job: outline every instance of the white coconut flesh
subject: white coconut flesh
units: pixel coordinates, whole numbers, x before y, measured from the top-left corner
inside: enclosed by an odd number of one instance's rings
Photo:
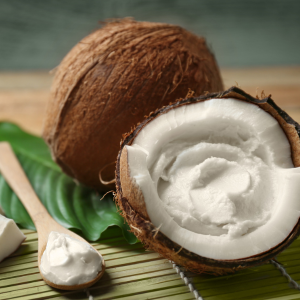
[[[212,99],[207,101],[186,105],[173,109],[149,122],[139,133],[131,146],[127,146],[129,171],[131,177],[143,194],[147,212],[153,224],[170,239],[186,249],[204,257],[229,260],[249,257],[269,250],[284,240],[294,228],[300,215],[300,168],[294,168],[289,141],[278,123],[274,118],[256,105],[233,99]]]

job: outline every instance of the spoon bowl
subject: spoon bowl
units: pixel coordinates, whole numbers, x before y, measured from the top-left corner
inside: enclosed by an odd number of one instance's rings
[[[102,269],[95,278],[90,281],[76,285],[61,285],[53,283],[43,276],[40,267],[42,256],[46,248],[48,237],[51,231],[67,234],[71,237],[89,244],[86,240],[73,232],[65,228],[56,222],[51,216],[41,202],[34,191],[17,158],[14,153],[9,143],[5,142],[0,142],[0,171],[7,182],[22,202],[33,221],[37,230],[38,236],[38,264],[41,276],[48,285],[58,289],[67,290],[79,290],[88,288],[98,281],[103,275],[105,271],[105,261],[98,251],[92,246],[91,247],[100,255],[102,263]]]
[[[86,282],[82,284],[74,285],[59,285],[52,282],[45,278],[40,268],[42,256],[46,248],[48,237],[51,231],[55,231],[61,233],[67,234],[73,238],[88,243],[85,239],[71,231],[65,228],[59,224],[49,215],[51,219],[51,222],[49,218],[46,222],[44,216],[42,216],[43,221],[40,224],[38,228],[35,222],[37,229],[39,242],[38,245],[38,264],[41,276],[46,283],[51,286],[58,289],[67,290],[80,290],[85,289],[91,286],[99,280],[103,276],[105,269],[105,263],[103,258],[100,254],[102,262],[102,270],[98,273],[96,277],[90,281]],[[91,247],[98,253],[99,253],[92,245]]]

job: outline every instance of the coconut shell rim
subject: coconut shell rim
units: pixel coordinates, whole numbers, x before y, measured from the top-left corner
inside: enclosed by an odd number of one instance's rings
[[[115,176],[116,174],[117,202],[124,212],[123,214],[128,222],[127,213],[135,212],[135,220],[139,218],[138,222],[144,222],[150,231],[156,232],[155,240],[168,248],[173,250],[178,255],[185,259],[192,260],[202,265],[207,265],[212,268],[216,267],[235,270],[262,264],[269,260],[273,259],[277,255],[289,246],[300,234],[300,218],[288,236],[283,241],[272,248],[259,254],[239,259],[224,260],[213,259],[196,254],[186,249],[174,242],[156,228],[151,221],[147,220],[141,216],[139,212],[135,211],[130,204],[127,198],[123,197],[120,175],[120,160],[123,148],[127,145],[131,145],[135,138],[143,127],[157,117],[168,112],[170,110],[178,107],[208,100],[215,98],[223,98],[224,100],[228,98],[234,98],[254,104],[258,105],[262,109],[271,114],[277,120],[281,127],[282,125],[275,116],[264,108],[263,105],[267,104],[276,111],[286,124],[291,125],[296,129],[298,139],[300,139],[300,125],[295,121],[272,100],[270,95],[262,99],[255,98],[245,92],[236,86],[234,86],[222,92],[211,93],[197,97],[192,97],[180,100],[167,106],[161,108],[152,113],[141,123],[132,129],[130,133],[124,135],[121,144],[119,153],[117,159]],[[291,145],[291,140],[286,132],[283,127],[283,129]]]

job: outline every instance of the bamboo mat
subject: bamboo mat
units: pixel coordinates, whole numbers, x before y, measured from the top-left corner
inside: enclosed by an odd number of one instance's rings
[[[238,299],[242,300],[265,299],[287,300],[300,299],[300,292],[289,285],[288,279],[273,265],[269,264],[241,271],[236,274],[218,277],[203,275],[196,275],[183,270],[182,274],[176,272],[176,268],[169,262],[155,253],[144,249],[140,243],[129,246],[120,234],[113,235],[109,238],[93,244],[104,257],[107,267],[105,274],[99,282],[86,291],[62,291],[54,289],[45,284],[39,273],[37,262],[37,233],[29,230],[22,230],[27,237],[26,241],[22,245],[15,253],[0,264],[0,300],[17,299],[28,300],[53,299],[57,300],[76,299],[94,300],[101,299],[139,300],[154,299],[191,300],[196,298],[187,285],[191,283],[204,300],[229,300]],[[294,279],[300,281],[300,237],[289,248],[276,258]],[[186,283],[181,277],[183,273],[186,278]]]

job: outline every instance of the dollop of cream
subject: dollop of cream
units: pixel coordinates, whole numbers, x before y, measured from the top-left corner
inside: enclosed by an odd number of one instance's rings
[[[171,145],[166,145],[152,171],[153,177],[158,183],[157,187],[159,196],[170,216],[181,226],[191,231],[208,235],[221,235],[226,234],[230,237],[236,237],[246,234],[249,230],[253,230],[267,222],[270,217],[274,202],[276,189],[274,177],[274,170],[253,152],[257,149],[253,145],[259,143],[252,137],[252,149],[243,145],[246,142],[239,138],[237,145],[223,144],[215,144],[205,140],[192,146],[184,142]],[[233,135],[233,130],[228,139]],[[226,135],[222,135],[224,141]],[[160,172],[162,176],[157,177]],[[167,152],[168,156],[163,155]]]
[[[102,256],[92,247],[89,244],[74,238],[66,234],[56,232],[52,231],[49,235],[47,245],[41,259],[40,269],[44,277],[48,280],[58,285],[76,285],[85,283],[94,279],[102,269]]]
[[[157,117],[141,130],[131,146],[127,146],[130,175],[143,193],[148,214],[153,224],[172,240],[187,249],[203,256],[220,259],[236,259],[258,254],[275,246],[285,239],[298,221],[300,213],[300,202],[298,198],[300,191],[300,169],[293,166],[289,142],[277,120],[256,105],[233,99],[212,99],[210,100],[179,107]]]

